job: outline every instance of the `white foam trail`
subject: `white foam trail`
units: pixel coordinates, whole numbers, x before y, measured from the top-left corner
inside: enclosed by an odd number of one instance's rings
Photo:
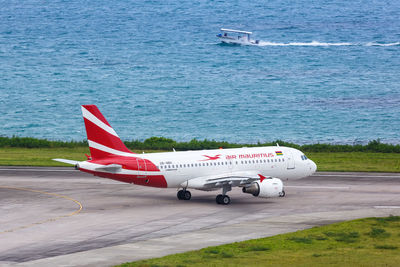
[[[268,42],[260,41],[259,45],[262,46],[349,46],[354,45],[353,43],[345,42],[336,43],[320,42],[316,41],[308,42],[296,42],[284,43]]]
[[[400,42],[388,43],[382,43],[370,42],[365,45],[367,46],[396,46],[400,45]]]
[[[377,43],[373,42],[363,43],[340,42],[337,43],[323,42],[314,41],[310,42],[296,42],[284,43],[274,42],[260,41],[258,46],[311,46],[316,47],[321,46],[325,47],[332,46],[385,46],[383,47],[392,46],[400,46],[400,42],[386,43]]]

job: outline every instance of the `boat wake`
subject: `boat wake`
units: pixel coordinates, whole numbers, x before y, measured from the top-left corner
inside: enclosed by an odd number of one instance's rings
[[[365,46],[400,46],[400,42],[388,43],[384,43],[368,42],[370,43],[366,43]]]
[[[261,46],[314,46],[316,47],[321,46],[325,47],[330,46],[386,46],[384,47],[391,46],[400,46],[400,42],[386,43],[379,43],[375,42],[361,43],[340,42],[337,43],[323,42],[314,41],[310,42],[296,42],[284,43],[272,42],[260,41],[258,45]]]

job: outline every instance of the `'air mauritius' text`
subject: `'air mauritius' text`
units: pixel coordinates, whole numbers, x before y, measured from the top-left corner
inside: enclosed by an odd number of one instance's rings
[[[260,158],[268,158],[276,156],[273,154],[275,153],[255,153],[253,154],[247,154],[231,155],[227,155],[224,157],[228,160],[235,159],[243,159]]]

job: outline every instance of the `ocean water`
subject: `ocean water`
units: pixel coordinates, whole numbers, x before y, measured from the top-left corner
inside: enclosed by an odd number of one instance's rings
[[[0,0],[0,136],[27,136],[52,139],[81,140],[86,138],[80,111],[80,104],[96,104],[123,140],[144,139],[153,136],[163,136],[182,141],[194,138],[224,140],[234,142],[253,142],[279,139],[300,143],[364,143],[377,138],[390,143],[400,143],[400,1],[343,1],[285,1],[281,0],[261,1],[179,1],[175,0],[153,1],[41,1],[37,0],[15,1]],[[253,38],[261,40],[260,46],[232,46],[219,44],[216,35],[221,27],[253,31]]]

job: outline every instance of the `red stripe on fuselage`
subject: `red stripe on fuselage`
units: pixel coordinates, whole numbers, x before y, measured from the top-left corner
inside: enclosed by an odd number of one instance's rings
[[[127,170],[142,171],[158,172],[160,171],[156,165],[154,163],[147,159],[143,159],[138,157],[129,157],[121,156],[109,155],[106,157],[101,159],[97,159],[88,161],[88,162],[96,164],[103,165],[117,164],[122,165],[122,168]]]
[[[165,188],[167,187],[167,183],[165,177],[162,175],[150,175],[146,176],[134,175],[121,174],[111,173],[92,171],[93,170],[80,169],[81,171],[86,172],[92,174],[96,176],[107,178],[127,183],[132,183],[138,185],[154,187]]]

